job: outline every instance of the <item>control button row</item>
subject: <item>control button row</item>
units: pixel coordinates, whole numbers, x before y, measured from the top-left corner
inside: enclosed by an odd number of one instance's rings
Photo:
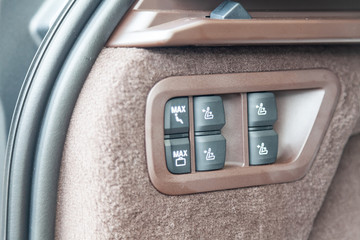
[[[220,135],[196,136],[195,139],[195,143],[196,171],[206,171],[222,169],[224,166],[226,154],[226,140],[223,136],[219,134]],[[169,139],[165,140],[165,147],[167,167],[170,172],[176,174],[182,174],[191,172],[191,163],[190,144],[188,138],[181,138],[177,139]]]
[[[198,97],[194,97],[194,128],[196,132],[212,131],[221,130],[225,123],[225,116],[223,104],[222,100],[220,96],[200,96]],[[188,133],[189,129],[189,109],[188,97],[180,97],[171,99],[167,102],[165,107],[164,122],[164,129],[165,135],[174,134],[184,133]]]
[[[277,133],[273,129],[273,125],[277,119],[277,109],[275,95],[270,92],[260,92],[258,93],[248,93],[248,106],[249,148],[249,165],[261,165],[274,163],[276,161],[278,150],[278,137]]]

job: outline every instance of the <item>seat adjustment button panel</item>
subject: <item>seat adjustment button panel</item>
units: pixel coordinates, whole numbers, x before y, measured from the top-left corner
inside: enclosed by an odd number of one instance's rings
[[[166,159],[167,167],[170,172],[175,174],[179,174],[190,173],[191,169],[191,165],[190,148],[189,139],[187,138],[180,138],[178,139],[173,139],[165,140],[165,145]]]
[[[278,149],[278,137],[277,133],[273,130],[266,130],[264,131],[249,131],[249,147],[250,165],[261,165],[274,163],[276,161]]]
[[[226,154],[226,140],[223,136],[219,134],[220,135],[197,136],[195,137],[196,161],[196,171],[205,171],[221,169],[224,167],[225,160]]]
[[[225,117],[224,108],[221,96],[201,96],[199,97],[194,97],[194,127],[196,132],[205,131],[209,131],[220,130],[225,124]]]
[[[188,97],[178,97],[180,98],[175,98],[171,99],[167,102],[165,106],[164,123],[164,128],[165,134],[167,134],[188,133],[189,129],[189,122]]]
[[[268,126],[272,126],[277,119],[277,110],[275,96],[272,92],[260,92],[258,93],[248,93],[248,127]]]

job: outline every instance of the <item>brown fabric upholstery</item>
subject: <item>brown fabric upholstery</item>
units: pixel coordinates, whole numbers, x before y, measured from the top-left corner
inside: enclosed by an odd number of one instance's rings
[[[315,218],[334,175],[343,149],[359,117],[359,72],[360,48],[352,46],[318,47],[277,47],[179,48],[141,49],[104,49],[97,60],[83,88],[74,111],[67,137],[59,181],[56,232],[56,239],[155,239],[159,238],[182,239],[186,238],[197,239],[308,239]],[[331,124],[311,169],[304,178],[296,182],[181,196],[169,196],[159,193],[149,181],[146,164],[144,141],[144,117],[147,94],[155,83],[168,76],[182,75],[299,69],[308,68],[329,68],[339,77],[341,84],[341,95]]]
[[[360,156],[360,135],[356,135],[350,139],[346,147],[335,176],[329,189],[324,202],[314,224],[310,237],[311,240],[351,239],[360,239]]]
[[[360,121],[358,121],[353,131],[353,135],[360,134]]]

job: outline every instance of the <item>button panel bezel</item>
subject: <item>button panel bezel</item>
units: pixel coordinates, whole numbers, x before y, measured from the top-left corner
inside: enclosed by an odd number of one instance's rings
[[[147,101],[145,130],[147,163],[150,179],[156,189],[165,194],[178,195],[219,190],[294,181],[303,177],[309,169],[324,136],[334,111],[339,95],[340,87],[337,77],[330,71],[323,69],[316,70],[305,70],[270,72],[203,75],[170,77],[162,80],[155,85],[150,92]],[[193,105],[193,96],[201,95],[219,95],[223,96],[226,117],[227,123],[222,131],[224,136],[227,140],[227,156],[224,169],[214,171],[200,172],[195,172]],[[274,127],[279,136],[279,141],[290,139],[295,139],[286,149],[282,148],[283,144],[279,143],[279,156],[277,161],[272,165],[249,166],[247,111],[247,92],[263,92],[268,91],[274,92],[277,97],[279,118]],[[164,110],[166,102],[171,98],[189,96],[189,112],[190,128],[189,137],[191,148],[191,173],[187,174],[174,175],[169,172],[166,165],[164,143]],[[307,104],[309,118],[313,119],[312,124],[298,123],[305,128],[303,136],[295,137],[290,131],[285,131],[287,126],[294,124],[286,120],[292,118],[288,110],[288,103],[301,105]],[[231,144],[235,139],[225,135],[227,124],[236,117],[239,123],[234,131],[241,134],[236,140],[236,146],[241,146],[241,154],[228,154],[231,149]],[[318,107],[311,106],[314,101],[302,103],[301,96],[310,93],[318,103]],[[226,108],[234,109],[234,107],[238,110],[229,118],[229,112]],[[278,97],[287,101],[278,101]],[[234,100],[230,96],[235,96]]]

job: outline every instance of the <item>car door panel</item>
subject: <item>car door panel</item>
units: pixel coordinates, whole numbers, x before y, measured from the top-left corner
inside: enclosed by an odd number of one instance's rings
[[[102,51],[82,89],[74,111],[67,136],[60,173],[56,225],[56,236],[60,239],[76,238],[82,236],[86,238],[197,238],[308,239],[316,216],[322,204],[340,159],[342,150],[353,131],[359,116],[359,59],[357,46],[329,46],[287,47],[265,47],[175,48],[147,49],[107,48]],[[341,92],[331,123],[311,168],[304,178],[295,182],[180,196],[168,196],[157,191],[149,180],[146,163],[144,126],[146,101],[150,89],[161,79],[171,76],[241,72],[260,72],[283,70],[308,69],[326,68],[333,72],[340,80]]]
[[[309,239],[360,239],[360,232],[358,226],[360,225],[359,210],[358,204],[360,200],[359,187],[359,179],[358,175],[360,168],[358,159],[359,153],[359,144],[360,138],[358,134],[350,138],[344,150],[344,152],[335,175],[329,188],[325,199],[321,208],[315,220]]]
[[[40,1],[33,2],[0,0],[1,30],[6,29],[1,39],[0,92],[0,239],[275,239],[359,239],[359,177],[360,89],[359,2],[351,0],[338,1],[282,1],[242,0],[243,10],[251,15],[252,19],[215,20],[210,18],[211,11],[223,1],[133,0],[67,1],[54,23],[48,23],[50,11],[44,10],[36,23],[30,24],[30,19]],[[323,74],[321,82],[331,87],[331,101],[326,101],[323,84],[299,89],[301,78],[285,80],[277,79],[275,83],[249,78],[229,79],[234,83],[252,82],[252,89],[223,92],[227,120],[232,123],[225,126],[228,135],[242,130],[242,140],[227,139],[226,152],[243,140],[242,164],[233,165],[245,177],[249,170],[258,167],[259,178],[273,180],[267,182],[242,179],[245,183],[229,184],[234,187],[210,187],[205,191],[182,180],[176,188],[192,189],[191,193],[175,189],[173,193],[186,193],[177,197],[164,194],[152,177],[151,170],[158,171],[149,161],[148,156],[154,148],[164,150],[164,138],[189,138],[192,148],[190,179],[194,174],[208,184],[223,185],[208,177],[228,171],[235,152],[225,160],[225,169],[208,172],[196,171],[195,139],[193,105],[195,96],[214,94],[207,89],[210,80],[226,89],[226,82],[222,76],[265,76],[292,71]],[[305,174],[295,175],[292,170],[275,173],[286,175],[288,182],[280,181],[266,170],[296,162],[296,157],[284,161],[280,156],[274,164],[263,166],[250,166],[248,131],[276,130],[292,109],[298,121],[323,122],[322,128],[310,127],[303,133],[304,143],[291,133],[279,146],[279,151],[285,153],[288,140],[288,152],[297,155],[290,146],[302,142],[296,149],[305,153],[305,143],[309,144],[306,132],[314,133],[320,140],[314,144],[305,167]],[[169,78],[185,82],[185,76],[201,76],[204,91],[173,97],[189,97],[189,132],[174,136],[163,136],[162,106],[154,106],[162,115],[149,125],[147,109],[151,92],[157,91],[156,85]],[[304,108],[312,100],[304,98],[303,116],[296,115],[297,103],[302,104],[298,96],[274,125],[253,129],[248,128],[247,93],[265,90],[274,91],[280,113],[287,98],[278,96],[292,96],[299,90],[319,93],[311,109]],[[37,26],[51,26],[36,53],[28,30]],[[148,131],[155,131],[161,135],[157,148],[148,147]],[[165,156],[160,156],[163,161],[157,161],[166,171],[166,178],[160,185],[185,175],[173,175],[166,168]],[[176,92],[179,85],[175,82],[157,96],[165,103],[168,92]],[[232,132],[231,125],[239,112],[242,119]],[[235,94],[242,109],[238,110],[236,104],[227,105]],[[222,130],[200,134],[223,134]],[[36,54],[28,67],[31,53]],[[290,83],[298,87],[282,88]],[[304,124],[299,124],[297,131],[301,131]]]

